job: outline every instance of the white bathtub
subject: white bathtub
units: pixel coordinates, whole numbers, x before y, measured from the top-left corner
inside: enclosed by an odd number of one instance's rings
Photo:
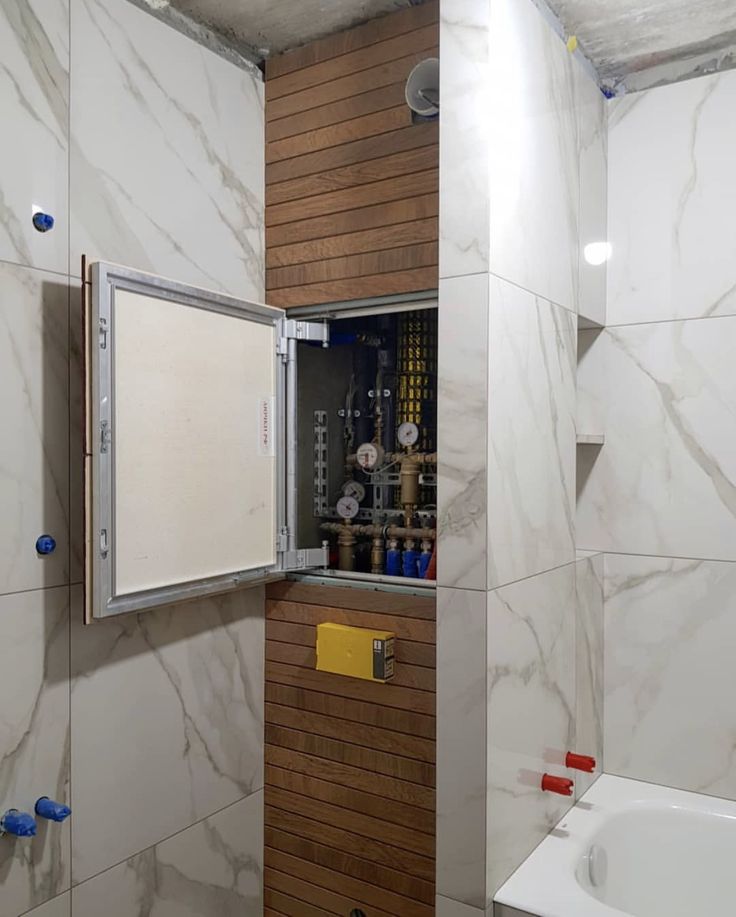
[[[539,917],[724,917],[736,913],[736,803],[617,777],[603,775],[496,894],[495,901]]]

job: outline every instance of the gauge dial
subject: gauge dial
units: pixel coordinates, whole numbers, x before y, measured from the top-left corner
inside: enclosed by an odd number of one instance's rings
[[[336,505],[337,513],[344,519],[348,520],[354,518],[359,511],[359,505],[356,499],[351,496],[343,496],[338,501]]]
[[[362,502],[365,497],[366,491],[364,486],[359,481],[349,480],[343,487],[343,495],[354,498],[358,503]]]
[[[357,450],[356,455],[357,463],[362,469],[372,470],[378,467],[381,463],[383,459],[383,448],[373,443],[368,442],[360,445]]]
[[[412,446],[419,440],[419,430],[416,424],[412,422],[404,422],[398,427],[397,434],[397,438],[400,444],[406,447]]]

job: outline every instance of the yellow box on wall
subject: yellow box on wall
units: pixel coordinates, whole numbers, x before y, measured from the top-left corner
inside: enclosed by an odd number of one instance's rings
[[[322,671],[374,681],[385,682],[394,676],[394,633],[333,623],[322,623],[317,625],[316,668]]]

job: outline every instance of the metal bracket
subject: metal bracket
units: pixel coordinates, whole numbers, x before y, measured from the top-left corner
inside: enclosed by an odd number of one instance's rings
[[[313,515],[318,518],[324,515],[328,506],[328,466],[327,459],[328,437],[328,420],[326,411],[315,410],[313,422]]]
[[[328,567],[329,555],[327,544],[323,544],[321,548],[300,549],[282,552],[279,558],[280,562],[279,566],[281,571],[302,570],[317,567]]]
[[[277,356],[288,357],[288,340],[305,341],[312,341],[321,343],[323,347],[329,347],[329,326],[327,322],[314,322],[291,319],[281,319],[278,325],[277,348]]]

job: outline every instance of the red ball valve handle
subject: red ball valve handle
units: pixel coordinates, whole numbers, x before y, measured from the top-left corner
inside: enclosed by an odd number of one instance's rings
[[[565,796],[573,796],[573,781],[567,778],[550,775],[545,773],[542,777],[541,784],[541,788],[543,791],[556,793]]]
[[[566,767],[589,773],[594,773],[596,766],[596,759],[590,756],[577,754],[569,751],[566,756]]]

